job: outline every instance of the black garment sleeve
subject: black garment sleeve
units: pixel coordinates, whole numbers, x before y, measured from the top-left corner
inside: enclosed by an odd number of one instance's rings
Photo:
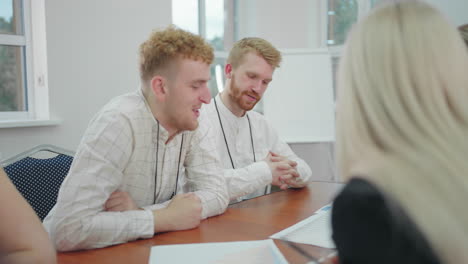
[[[341,264],[392,263],[402,264],[407,263],[440,263],[429,246],[423,235],[398,205],[398,210],[389,210],[389,202],[375,186],[362,179],[352,179],[335,199],[333,206],[332,219],[333,238],[335,242]]]

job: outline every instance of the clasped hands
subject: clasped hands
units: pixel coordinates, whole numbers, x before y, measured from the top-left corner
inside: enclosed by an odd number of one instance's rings
[[[283,190],[287,189],[291,185],[295,184],[296,180],[299,176],[297,169],[297,162],[290,160],[286,157],[270,152],[264,160],[268,165],[271,171],[272,175],[272,185],[279,186]]]

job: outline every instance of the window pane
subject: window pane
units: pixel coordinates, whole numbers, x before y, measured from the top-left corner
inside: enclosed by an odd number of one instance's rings
[[[15,111],[27,111],[25,100],[26,96],[23,80],[23,47],[0,45],[0,112]]]
[[[356,0],[328,0],[328,45],[340,45],[344,43],[346,39],[347,34],[352,25],[357,21],[358,11],[358,4]]]
[[[224,87],[224,67],[226,59],[224,58],[215,58],[211,66],[210,73],[211,71],[211,78],[208,84],[212,97],[214,98],[218,93],[220,90],[221,92]]]
[[[224,50],[224,42],[223,44],[224,36],[224,24],[225,20],[224,13],[225,15],[224,8],[224,0],[205,0],[206,14],[206,38],[208,42],[212,44],[215,50],[220,51]]]
[[[199,34],[199,31],[198,0],[172,0],[172,14],[173,24],[185,30],[187,30],[195,34]]]
[[[21,7],[21,0],[0,0],[0,34],[11,34],[18,35],[23,34],[22,26]]]

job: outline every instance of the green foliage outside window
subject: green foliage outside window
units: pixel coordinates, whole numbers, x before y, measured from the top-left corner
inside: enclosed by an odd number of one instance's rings
[[[333,34],[332,39],[334,40],[333,45],[340,45],[344,43],[346,39],[347,34],[353,24],[357,21],[358,13],[358,4],[356,0],[330,0],[329,4],[330,8],[330,11],[334,11],[334,15],[329,16],[329,25],[333,25],[331,29]]]
[[[0,34],[5,33],[9,33],[13,32],[12,22],[11,20],[14,18],[11,18],[11,19],[10,22],[6,21],[4,17],[0,17]]]
[[[0,45],[0,112],[5,111],[18,111],[18,107],[17,103],[18,101],[16,87],[17,78],[16,61],[16,56],[15,52],[16,50],[13,46]],[[0,32],[12,32],[12,21],[8,22],[2,17],[0,17]]]

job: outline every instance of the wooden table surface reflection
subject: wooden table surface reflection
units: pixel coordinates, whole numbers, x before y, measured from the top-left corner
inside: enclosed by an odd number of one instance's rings
[[[191,230],[170,232],[159,234],[150,239],[139,240],[115,246],[100,249],[63,253],[58,253],[58,263],[62,264],[89,263],[133,263],[148,263],[151,246],[159,245],[211,242],[221,242],[255,240],[263,240],[274,234],[312,215],[316,210],[330,202],[343,185],[339,183],[312,182],[305,188],[288,190],[274,193],[232,205],[228,208],[224,214],[204,220],[199,227]],[[277,246],[290,263],[306,263],[307,259],[280,241],[274,240]],[[315,257],[327,256],[332,250],[308,245],[297,244]]]

